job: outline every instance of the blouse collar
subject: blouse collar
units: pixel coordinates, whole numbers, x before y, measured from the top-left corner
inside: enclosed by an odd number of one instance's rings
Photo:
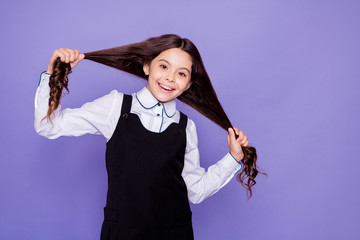
[[[174,116],[176,112],[176,103],[175,99],[168,102],[162,103],[159,102],[146,87],[145,87],[140,90],[140,91],[136,93],[136,98],[139,103],[143,108],[147,109],[151,109],[155,107],[156,106],[161,106],[162,104],[166,116],[170,118]]]

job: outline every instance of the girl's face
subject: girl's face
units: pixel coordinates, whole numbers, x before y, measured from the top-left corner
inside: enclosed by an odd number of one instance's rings
[[[150,64],[144,64],[143,69],[146,75],[149,75],[147,84],[147,88],[159,102],[167,102],[172,100],[179,96],[191,86],[191,75],[192,59],[190,55],[186,52],[178,48],[172,48],[164,51],[160,53],[157,57],[152,60]]]

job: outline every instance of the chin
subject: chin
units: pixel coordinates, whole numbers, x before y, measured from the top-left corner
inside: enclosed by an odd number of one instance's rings
[[[168,102],[173,100],[177,97],[173,94],[165,94],[161,92],[156,95],[154,95],[156,99],[160,102]]]
[[[164,97],[157,98],[158,101],[163,103],[168,102],[174,99],[175,98],[165,97]]]

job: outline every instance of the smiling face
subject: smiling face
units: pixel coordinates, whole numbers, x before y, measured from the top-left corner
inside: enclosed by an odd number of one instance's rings
[[[192,59],[190,55],[186,52],[178,48],[172,48],[164,51],[160,53],[157,57],[152,60],[150,64],[144,64],[143,69],[146,75],[149,75],[147,84],[147,88],[159,102],[167,102],[172,100],[179,96],[191,86],[191,75]]]

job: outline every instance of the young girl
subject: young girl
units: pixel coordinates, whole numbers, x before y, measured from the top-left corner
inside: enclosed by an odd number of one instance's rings
[[[193,239],[193,233],[189,200],[193,203],[198,203],[215,193],[232,179],[239,171],[238,180],[244,185],[251,197],[251,188],[255,183],[257,172],[255,148],[248,146],[248,140],[244,133],[231,125],[222,108],[213,89],[197,48],[190,40],[171,34],[167,34],[134,44],[82,54],[78,50],[63,48],[55,50],[50,60],[47,71],[42,73],[35,99],[35,128],[38,134],[53,139],[62,136],[79,136],[87,133],[101,134],[107,139],[106,150],[106,164],[108,175],[108,190],[101,235],[101,240],[110,239],[180,239],[184,240]],[[61,109],[60,100],[63,88],[67,89],[68,74],[84,58],[114,67],[146,79],[148,85],[135,94],[127,95],[114,90],[104,96],[86,104],[77,109]],[[176,108],[175,98],[185,102],[228,131],[227,139],[229,150],[224,157],[206,171],[200,165],[196,130],[194,122]],[[248,181],[244,182],[246,176]]]

